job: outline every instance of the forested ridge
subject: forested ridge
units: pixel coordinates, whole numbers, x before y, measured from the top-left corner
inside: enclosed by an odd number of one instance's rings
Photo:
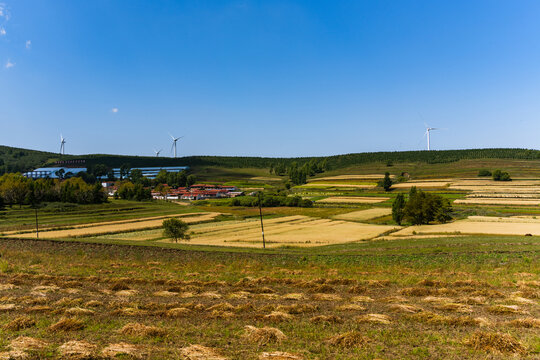
[[[466,159],[540,159],[540,150],[502,148],[426,151],[374,152],[358,153],[320,157],[274,158],[270,157],[194,156],[174,158],[162,157],[93,154],[87,155],[61,155],[53,153],[4,146],[0,146],[0,174],[8,172],[25,172],[41,166],[53,166],[57,160],[85,160],[88,167],[98,164],[103,164],[111,168],[118,168],[123,165],[135,167],[188,166],[192,167],[205,166],[213,166],[227,168],[269,168],[281,164],[288,167],[294,163],[300,166],[312,160],[319,161],[326,160],[329,169],[338,169],[360,164],[379,162],[393,163],[408,162],[443,163],[449,163]]]

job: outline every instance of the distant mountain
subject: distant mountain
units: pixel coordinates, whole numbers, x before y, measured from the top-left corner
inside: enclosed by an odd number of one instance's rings
[[[0,146],[0,174],[7,172],[25,172],[41,166],[53,166],[57,161],[80,160],[85,160],[86,166],[90,167],[96,164],[103,164],[111,168],[125,164],[131,167],[188,166],[197,168],[207,166],[229,168],[267,168],[278,163],[282,163],[286,166],[296,161],[299,166],[312,160],[321,161],[326,158],[330,169],[338,169],[356,165],[376,162],[397,163],[411,162],[436,163],[449,163],[467,159],[540,159],[540,150],[497,148],[499,149],[478,149],[426,151],[380,152],[347,154],[324,157],[309,157],[287,158],[211,156],[192,156],[179,158],[96,154],[82,155],[61,155],[53,153],[5,146]]]

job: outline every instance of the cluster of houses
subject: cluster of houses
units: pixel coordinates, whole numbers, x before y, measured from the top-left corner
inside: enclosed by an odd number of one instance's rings
[[[244,195],[244,193],[234,186],[203,184],[196,184],[189,187],[179,187],[175,189],[169,189],[166,194],[152,190],[152,196],[154,199],[171,200],[198,200],[222,198],[231,198]]]

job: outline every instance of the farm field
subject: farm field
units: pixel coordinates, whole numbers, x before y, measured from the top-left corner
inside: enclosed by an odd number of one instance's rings
[[[124,221],[109,223],[86,224],[85,226],[78,226],[73,228],[44,231],[40,232],[42,237],[48,239],[52,239],[76,237],[83,237],[94,236],[102,234],[117,233],[119,232],[143,230],[154,228],[162,228],[162,223],[165,218],[180,218],[185,222],[189,224],[211,221],[221,213],[194,213],[175,216],[162,217],[147,219],[139,219],[128,221]],[[6,234],[4,236],[20,238],[35,238],[36,234],[33,232]]]
[[[271,248],[276,247],[288,246],[311,247],[369,240],[389,231],[398,230],[397,226],[372,225],[325,219],[320,219],[299,215],[268,219],[264,221],[264,226],[266,242],[266,246]],[[239,247],[255,247],[260,248],[262,244],[260,223],[258,219],[239,221],[226,221],[194,225],[190,227],[191,234],[190,245],[230,246]],[[161,230],[121,233],[109,235],[103,235],[97,239],[136,240],[170,242],[169,238],[164,240]],[[329,236],[330,232],[334,236]]]
[[[232,251],[197,251],[195,246],[168,250],[153,247],[125,246],[11,239],[1,241],[0,305],[0,357],[60,358],[201,359],[276,359],[279,352],[284,359],[505,359],[509,358],[534,359],[540,354],[539,323],[540,311],[539,238],[506,237],[488,238],[464,237],[458,238],[381,241],[307,249]]]
[[[347,203],[356,204],[354,203],[361,204],[370,204],[383,202],[390,199],[387,197],[352,197],[338,196],[329,197],[324,199],[318,200],[319,203],[330,203],[334,204]]]
[[[371,208],[371,209],[355,211],[348,213],[338,215],[334,216],[334,219],[344,220],[357,221],[363,221],[370,220],[375,218],[384,216],[391,215],[391,208]]]

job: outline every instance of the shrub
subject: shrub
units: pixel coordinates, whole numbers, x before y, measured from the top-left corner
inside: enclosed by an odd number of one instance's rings
[[[415,187],[412,187],[409,194],[409,198],[403,209],[403,213],[404,219],[410,221],[413,225],[428,224],[433,221],[444,223],[451,219],[452,208],[448,200],[437,194],[426,193],[420,190],[417,191]]]
[[[511,181],[511,178],[508,172],[497,169],[493,172],[492,177],[494,181]]]
[[[478,175],[480,177],[485,177],[492,176],[492,174],[489,170],[485,169],[481,169],[483,170],[479,170]]]

